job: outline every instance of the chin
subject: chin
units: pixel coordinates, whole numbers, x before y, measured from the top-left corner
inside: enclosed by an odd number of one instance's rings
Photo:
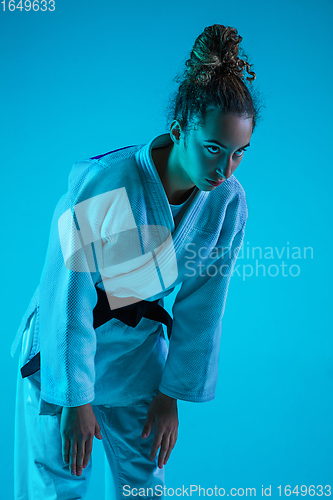
[[[201,190],[206,191],[210,191],[214,190],[217,186],[214,186],[205,184],[204,188]]]

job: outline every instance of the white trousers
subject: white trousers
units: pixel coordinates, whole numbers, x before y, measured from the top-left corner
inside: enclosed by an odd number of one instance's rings
[[[72,476],[68,466],[64,465],[62,457],[60,428],[61,408],[53,414],[44,414],[40,409],[40,385],[39,372],[23,379],[19,370],[17,381],[15,424],[14,485],[14,500],[76,500],[85,498],[91,473],[93,452],[86,468],[82,470],[82,476]],[[106,499],[122,500],[138,498],[143,499],[164,498],[161,494],[164,484],[164,470],[157,467],[157,455],[153,463],[149,459],[153,439],[154,428],[148,438],[142,440],[141,435],[150,401],[145,401],[140,405],[121,407],[107,407],[103,405],[91,405],[101,430],[102,441],[115,486],[115,497],[110,493],[106,493]],[[140,492],[146,494],[138,496],[140,487],[145,489]],[[20,359],[19,368],[22,366]]]

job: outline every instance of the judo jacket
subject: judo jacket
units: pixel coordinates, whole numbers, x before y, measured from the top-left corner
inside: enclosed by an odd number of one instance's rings
[[[234,175],[213,190],[204,192],[196,187],[186,202],[179,206],[170,205],[151,155],[152,148],[170,145],[170,134],[161,134],[147,144],[130,146],[76,162],[69,173],[68,190],[59,200],[53,215],[45,261],[38,286],[22,319],[10,352],[13,356],[30,321],[34,318],[34,332],[27,361],[40,352],[41,398],[49,404],[64,406],[77,406],[89,403],[119,406],[135,403],[159,391],[171,397],[192,402],[211,401],[215,395],[222,321],[230,278],[243,240],[248,213],[244,190]],[[111,310],[141,301],[157,301],[163,307],[163,299],[180,285],[172,309],[172,331],[169,346],[160,322],[143,317],[135,329],[114,317],[98,328],[93,327],[93,311],[97,302],[97,288],[106,291]]]

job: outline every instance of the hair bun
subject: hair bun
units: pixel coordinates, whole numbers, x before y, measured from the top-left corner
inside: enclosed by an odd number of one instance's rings
[[[250,81],[255,80],[255,73],[250,71],[250,66],[245,55],[242,54],[243,60],[239,56],[240,49],[239,45],[243,38],[239,35],[236,28],[215,24],[204,29],[203,33],[199,35],[195,41],[191,54],[190,60],[185,62],[190,79],[194,79],[195,82],[204,84],[209,82],[215,76],[220,78],[226,75],[232,75],[244,79],[244,69],[246,68],[248,72],[252,77],[245,78]]]
[[[252,133],[258,120],[261,101],[259,91],[246,83],[251,83],[255,78],[255,73],[251,71],[247,59],[242,50],[240,58],[240,44],[242,39],[235,28],[215,24],[206,28],[195,40],[189,57],[185,62],[185,67],[173,80],[179,84],[178,90],[174,93],[169,101],[168,112],[168,129],[176,119],[184,133],[184,148],[189,133],[198,127],[205,125],[208,112],[213,109],[221,113],[234,114],[245,119],[252,119]],[[243,73],[245,69],[250,74],[247,78]]]

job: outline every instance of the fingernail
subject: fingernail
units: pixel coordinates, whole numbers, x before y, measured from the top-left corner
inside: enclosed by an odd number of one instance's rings
[[[72,472],[72,475],[75,475],[76,473],[76,471],[74,469]]]
[[[148,437],[147,436],[147,433],[143,433],[142,436],[144,438]]]

